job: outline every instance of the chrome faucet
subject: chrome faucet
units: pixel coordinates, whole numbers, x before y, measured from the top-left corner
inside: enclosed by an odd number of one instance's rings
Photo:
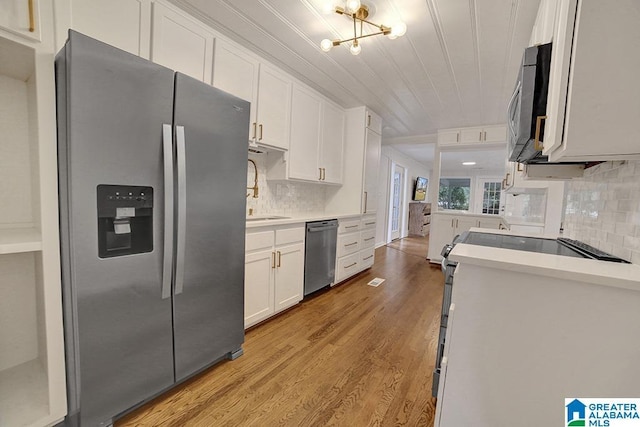
[[[254,183],[253,187],[247,187],[247,189],[251,189],[253,192],[253,198],[258,198],[259,191],[258,184],[258,175],[257,166],[255,162],[251,159],[248,159],[248,162],[252,163],[254,168],[255,173],[254,176]],[[248,193],[246,197],[250,197],[251,193]]]

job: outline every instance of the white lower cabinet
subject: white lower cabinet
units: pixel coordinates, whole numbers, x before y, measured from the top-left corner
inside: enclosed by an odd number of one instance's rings
[[[245,329],[277,313],[298,303],[303,297],[304,269],[304,243],[305,229],[303,224],[295,226],[265,227],[247,230],[246,237],[245,278]]]
[[[336,254],[336,273],[335,284],[339,283],[364,270],[371,267],[374,261],[375,228],[376,220],[375,215],[366,215],[362,216],[350,217],[339,220],[338,236]]]
[[[440,254],[443,247],[447,244],[452,242],[454,237],[474,227],[494,229],[507,229],[508,227],[503,218],[499,216],[484,215],[462,214],[457,215],[445,213],[439,213],[433,212],[432,217],[430,231],[428,258],[431,262],[437,263],[441,262],[442,258]]]

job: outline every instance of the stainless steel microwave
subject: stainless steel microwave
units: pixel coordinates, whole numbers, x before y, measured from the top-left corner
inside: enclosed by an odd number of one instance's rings
[[[542,142],[544,138],[544,122],[546,118],[546,109],[551,57],[551,43],[526,48],[524,52],[522,66],[519,73],[514,92],[509,103],[507,120],[508,126],[508,140],[509,160],[513,162],[526,163],[547,162],[547,156],[542,155]]]

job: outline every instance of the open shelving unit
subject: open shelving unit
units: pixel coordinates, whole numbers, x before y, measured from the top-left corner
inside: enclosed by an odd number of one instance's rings
[[[48,426],[59,422],[66,413],[66,405],[58,235],[54,94],[53,70],[50,57],[41,54],[36,48],[0,36],[0,197],[2,201],[0,205],[0,426]]]

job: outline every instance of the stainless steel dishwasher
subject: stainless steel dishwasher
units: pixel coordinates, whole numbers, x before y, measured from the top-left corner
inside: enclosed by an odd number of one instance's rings
[[[306,223],[305,258],[304,293],[305,296],[322,288],[333,283],[335,279],[335,268],[337,237],[338,221],[333,219]]]

